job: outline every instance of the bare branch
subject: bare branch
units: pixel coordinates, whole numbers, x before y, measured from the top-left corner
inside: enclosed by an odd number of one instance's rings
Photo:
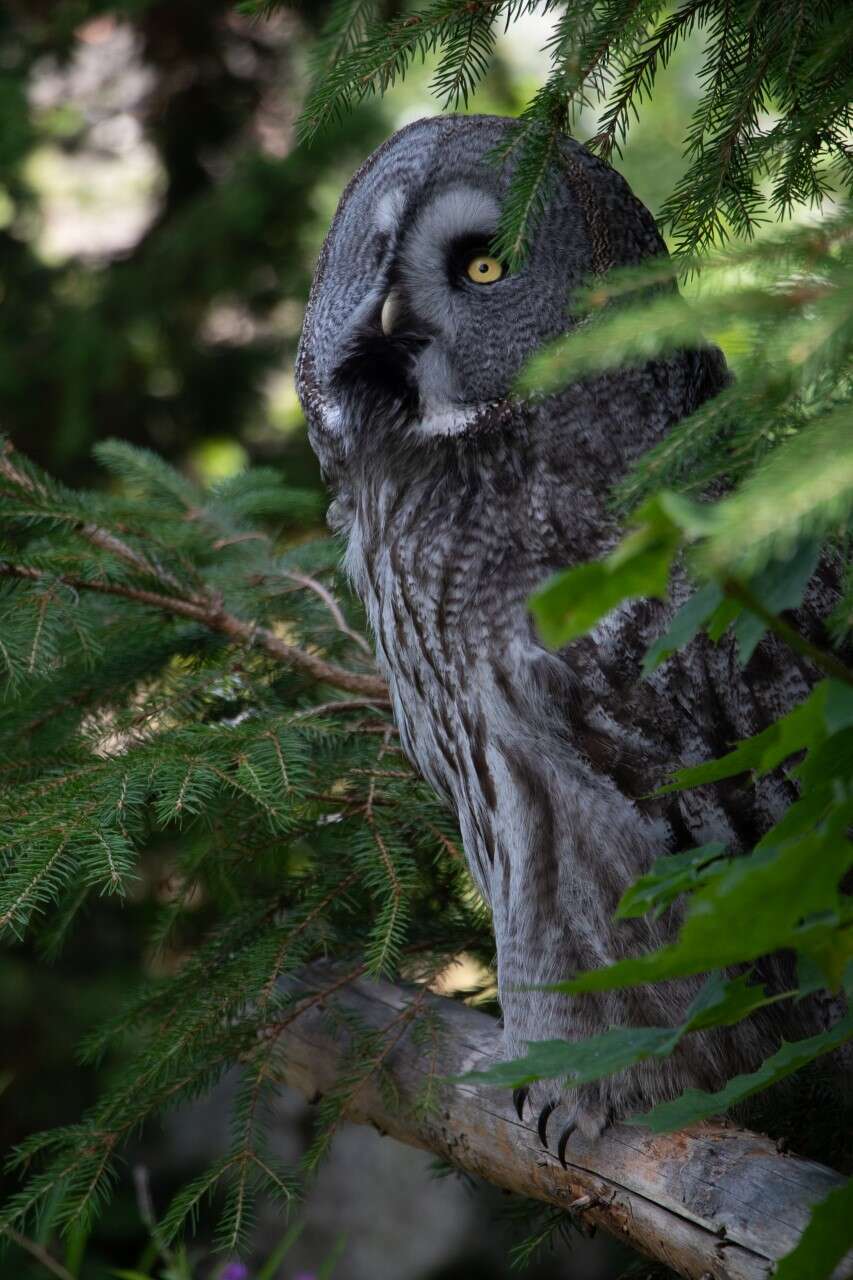
[[[307,707],[293,713],[291,719],[295,721],[327,714],[338,714],[343,711],[359,709],[385,709],[388,705],[388,698],[339,699]]]
[[[382,1063],[400,1103],[392,1106],[389,1092],[372,1076],[352,1099],[347,1115],[405,1143],[431,1151],[491,1183],[578,1214],[690,1280],[766,1280],[776,1262],[796,1245],[808,1221],[810,1208],[845,1180],[839,1174],[814,1162],[780,1152],[771,1139],[721,1123],[695,1126],[674,1134],[655,1135],[632,1126],[616,1125],[593,1143],[575,1132],[568,1148],[566,1170],[540,1146],[533,1123],[519,1123],[508,1092],[446,1081],[492,1062],[501,1052],[496,1021],[460,1003],[424,992],[360,979],[342,985],[332,1000],[328,994],[331,966],[321,965],[286,983],[286,989],[306,996],[304,1008],[279,1031],[286,1081],[310,1097],[331,1090],[346,1063],[347,1043],[340,1038],[344,1021],[334,1010],[345,1010],[362,1029],[393,1030],[417,1000],[443,1027],[430,1054],[407,1028]],[[418,1105],[429,1079],[441,1081],[433,1110]],[[839,1267],[837,1276],[848,1275],[852,1257]]]
[[[324,603],[332,616],[338,629],[352,640],[369,656],[373,656],[368,642],[362,634],[349,627],[338,603],[330,591],[321,583],[311,576],[289,570],[281,570],[282,575],[315,593]]]
[[[42,1246],[10,1227],[5,1227],[5,1233],[13,1243],[36,1259],[46,1270],[50,1272],[60,1280],[74,1280],[72,1274]]]

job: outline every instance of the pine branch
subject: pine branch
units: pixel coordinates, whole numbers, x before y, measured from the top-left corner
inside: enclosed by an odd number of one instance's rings
[[[59,1280],[75,1280],[71,1273],[41,1245],[18,1232],[12,1228],[6,1227],[5,1233],[13,1244],[30,1255],[48,1271]]]
[[[224,610],[214,598],[200,598],[182,599],[116,583],[85,579],[69,575],[54,575],[23,565],[0,561],[0,577],[49,583],[59,582],[78,591],[112,595],[200,623],[236,643],[261,649],[281,663],[318,681],[350,692],[364,694],[383,704],[387,704],[387,686],[380,677],[348,671],[284,641],[267,628],[247,622]]]
[[[140,553],[129,546],[114,533],[93,523],[81,521],[72,527],[87,541],[96,547],[116,556],[138,572],[159,580],[173,590],[184,591],[184,586],[174,576],[161,566],[156,565]],[[45,497],[43,488],[39,482],[15,465],[10,457],[14,450],[11,441],[5,440],[0,451],[0,472],[19,489],[41,497]]]
[[[798,199],[818,204],[838,187],[849,191],[853,185],[850,32],[848,17],[823,0],[807,9],[800,0],[759,0],[745,7],[734,0],[684,0],[673,13],[658,0],[565,0],[542,7],[561,10],[546,48],[551,60],[549,77],[522,113],[519,135],[504,151],[520,157],[502,215],[498,243],[511,267],[522,262],[537,213],[545,196],[548,161],[557,155],[549,139],[555,123],[560,134],[570,131],[582,107],[603,100],[604,110],[591,146],[607,158],[625,140],[630,119],[652,95],[657,73],[698,26],[708,32],[700,77],[705,89],[683,141],[691,167],[665,204],[662,218],[676,234],[681,254],[725,239],[731,232],[751,236],[766,211],[788,212]],[[366,20],[366,7],[357,0],[337,0],[326,39],[339,40],[340,55],[315,80],[300,126],[307,136],[372,94],[382,95],[406,75],[413,60],[438,51],[441,59],[431,87],[444,107],[465,103],[492,62],[494,21],[504,14],[507,26],[524,10],[539,7],[521,0],[436,0],[425,8],[386,22]],[[768,129],[762,119],[770,101],[781,117]],[[774,178],[769,196],[763,179]]]
[[[287,570],[282,570],[284,576],[301,586],[313,591],[322,601],[331,615],[338,630],[356,643],[368,657],[373,658],[373,654],[369,644],[363,635],[355,631],[347,624],[339,605],[332,594],[319,581],[308,575]]]

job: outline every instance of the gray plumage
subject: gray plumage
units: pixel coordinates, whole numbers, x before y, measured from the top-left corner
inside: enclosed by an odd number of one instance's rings
[[[572,328],[569,295],[593,274],[665,251],[653,220],[622,178],[573,141],[564,142],[561,167],[525,267],[486,285],[466,276],[465,262],[488,247],[511,172],[484,159],[505,134],[507,122],[495,117],[445,117],[417,122],[394,136],[363,165],[345,191],[317,266],[296,372],[313,444],[334,497],[329,520],[347,539],[346,567],[366,606],[404,748],[421,773],[456,808],[470,871],[493,912],[507,1056],[519,1056],[527,1040],[586,1036],[616,1025],[667,1024],[677,1019],[698,987],[692,980],[573,1000],[515,988],[554,980],[662,944],[674,921],[612,921],[621,892],[662,853],[718,838],[734,849],[749,847],[783,810],[791,794],[776,775],[753,790],[737,782],[656,800],[646,798],[675,768],[717,755],[803,697],[816,674],[771,639],[763,642],[744,672],[728,642],[715,647],[701,637],[647,679],[639,677],[642,655],[688,590],[678,579],[668,605],[641,602],[620,608],[591,635],[552,655],[537,640],[524,603],[531,590],[557,568],[602,556],[620,535],[606,501],[613,484],[638,456],[727,381],[723,358],[715,348],[694,350],[574,384],[556,396],[525,403],[509,396],[514,376],[540,343]],[[564,1121],[594,1135],[606,1121],[694,1085],[714,1089],[777,1045],[783,1015],[775,1008],[728,1031],[689,1037],[675,1055],[563,1096]],[[800,1005],[786,1035],[808,1033],[814,1015]],[[810,606],[819,614],[827,589],[815,583]]]

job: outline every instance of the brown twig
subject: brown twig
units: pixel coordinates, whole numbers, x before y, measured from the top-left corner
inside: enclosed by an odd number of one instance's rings
[[[9,1226],[4,1228],[5,1233],[13,1243],[36,1259],[44,1267],[60,1280],[74,1280],[72,1274],[43,1247]]]
[[[342,610],[332,594],[324,585],[311,576],[289,570],[280,570],[282,574],[290,580],[310,590],[322,600],[334,620],[336,627],[361,648],[364,653],[372,659],[373,655],[369,645],[364,636],[350,627],[345,620]]]
[[[141,553],[135,550],[111,532],[93,523],[80,521],[73,527],[85,540],[123,560],[138,571],[161,581],[172,589],[185,590],[179,580],[161,566],[156,565]],[[25,492],[38,496],[45,495],[42,487],[14,465],[9,455],[14,451],[11,442],[7,441],[0,452],[0,473]]]
[[[336,700],[310,706],[294,713],[290,718],[294,721],[316,716],[343,711],[348,711],[356,709],[377,708],[385,708],[388,704],[387,698],[365,698],[359,699]]]
[[[218,600],[184,599],[122,584],[78,578],[68,575],[50,575],[27,566],[0,560],[0,576],[33,581],[58,581],[76,590],[116,596],[198,622],[238,643],[261,649],[288,667],[300,671],[318,681],[349,691],[366,695],[377,702],[387,704],[387,686],[379,676],[352,672],[284,641],[268,628],[251,623],[225,611]]]

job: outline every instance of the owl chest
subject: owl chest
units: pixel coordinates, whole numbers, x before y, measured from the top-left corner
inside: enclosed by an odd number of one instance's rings
[[[437,574],[413,574],[403,558],[389,552],[378,559],[377,571],[370,581],[366,601],[381,665],[388,680],[403,748],[418,768],[444,796],[455,798],[460,770],[460,754],[465,752],[466,730],[472,704],[479,704],[482,676],[478,669],[476,637],[483,635],[484,622],[473,602],[466,611],[456,592]]]
[[[456,525],[427,538],[404,526],[398,536],[386,526],[356,529],[350,543],[349,568],[365,603],[376,644],[378,660],[389,685],[402,747],[416,768],[457,811],[466,836],[466,848],[473,860],[488,868],[494,849],[495,810],[498,803],[501,741],[519,728],[524,710],[508,708],[502,689],[510,691],[520,685],[518,669],[530,644],[524,589],[507,583],[474,536],[460,542]]]

